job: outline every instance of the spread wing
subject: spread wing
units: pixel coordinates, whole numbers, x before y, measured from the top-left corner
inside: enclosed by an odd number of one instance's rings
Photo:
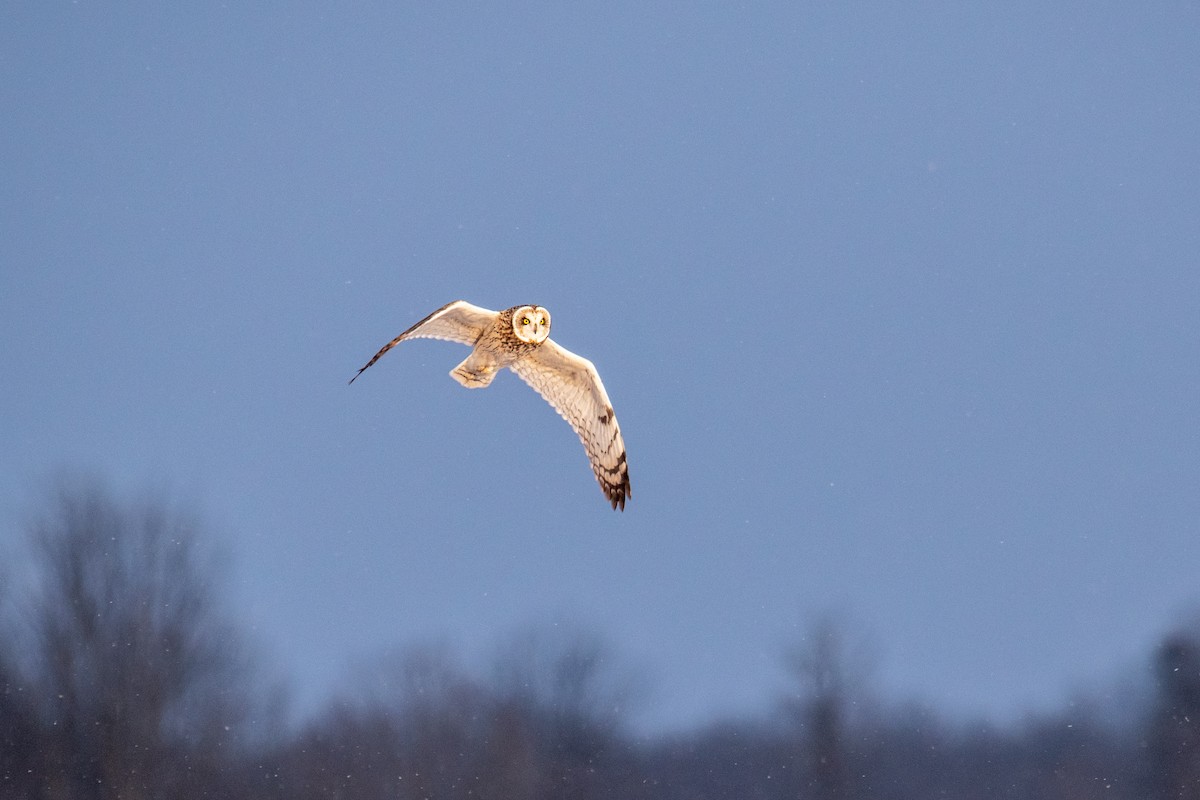
[[[510,368],[545,399],[571,425],[582,441],[600,486],[614,509],[624,509],[626,498],[631,495],[624,442],[610,401],[593,363],[567,350],[548,339],[526,357],[512,364]]]
[[[399,335],[383,347],[348,381],[352,384],[358,376],[382,357],[390,349],[405,339],[424,338],[440,339],[473,346],[481,335],[496,319],[498,312],[476,306],[461,300],[450,303],[435,311]]]

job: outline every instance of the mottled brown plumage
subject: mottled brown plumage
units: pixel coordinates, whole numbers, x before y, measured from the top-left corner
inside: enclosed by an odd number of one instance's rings
[[[467,388],[483,388],[490,384],[499,370],[509,368],[534,389],[572,426],[583,444],[595,475],[612,508],[624,510],[626,500],[631,494],[625,447],[613,408],[593,363],[549,340],[550,315],[542,306],[515,306],[496,313],[463,301],[455,301],[437,310],[382,347],[351,379],[350,383],[399,342],[414,338],[435,338],[471,345],[472,353],[449,374]]]

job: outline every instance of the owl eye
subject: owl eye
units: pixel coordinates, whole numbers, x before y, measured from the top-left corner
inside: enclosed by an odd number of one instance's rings
[[[528,317],[526,317],[522,319],[522,324],[525,325],[529,325],[531,321]]]

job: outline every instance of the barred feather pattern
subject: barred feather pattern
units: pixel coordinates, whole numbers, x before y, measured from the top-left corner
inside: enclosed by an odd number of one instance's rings
[[[605,389],[592,362],[567,350],[548,339],[532,354],[513,363],[509,368],[542,396],[572,427],[583,444],[596,478],[613,508],[624,510],[626,500],[631,494],[625,446],[619,425]]]
[[[567,350],[548,338],[550,314],[539,306],[516,306],[496,312],[459,300],[443,306],[386,344],[350,379],[351,383],[392,348],[406,339],[429,338],[448,340],[471,346],[473,351],[450,375],[469,388],[487,387],[498,369],[509,368],[536,391],[568,422],[583,444],[594,474],[611,506],[622,511],[631,492],[625,446],[613,407],[593,363]],[[545,316],[545,327],[539,331],[535,326],[532,340],[525,341],[518,337],[514,316],[524,309],[526,317]],[[530,340],[530,328],[521,328],[521,335]]]

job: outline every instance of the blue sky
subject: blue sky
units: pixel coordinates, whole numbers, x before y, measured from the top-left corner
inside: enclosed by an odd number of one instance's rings
[[[643,724],[666,728],[766,708],[786,684],[779,657],[814,612],[847,612],[877,642],[879,688],[960,714],[1010,715],[1058,703],[1077,687],[1138,666],[1154,640],[1200,602],[1200,149],[1200,6],[1162,1],[1133,10],[1120,3],[912,4],[379,4],[346,9],[296,2],[243,8],[34,4],[0,11],[0,374],[0,543],[12,548],[45,480],[62,469],[97,471],[124,492],[161,485],[197,504],[234,549],[233,603],[307,703],[340,683],[350,663],[398,644],[439,637],[480,653],[526,623],[552,619],[595,628],[656,679]],[[555,340],[597,363],[625,432],[634,494],[624,515],[609,510],[568,427],[512,374],[475,393],[446,377],[466,349],[423,341],[397,348],[351,388],[345,382],[384,342],[438,306],[458,297],[493,309],[532,301],[552,310]]]

